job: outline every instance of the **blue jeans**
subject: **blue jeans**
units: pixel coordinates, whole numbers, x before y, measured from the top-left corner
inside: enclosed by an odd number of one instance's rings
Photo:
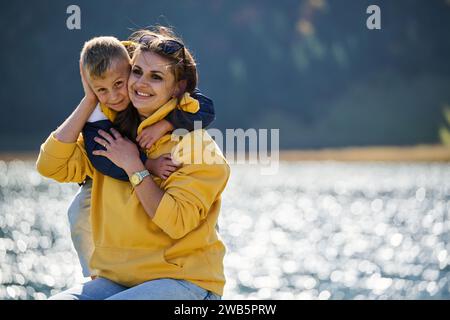
[[[50,297],[49,300],[220,300],[221,296],[206,290],[188,281],[168,278],[152,280],[130,288],[123,286],[104,278],[99,278],[82,284]]]
[[[72,242],[80,262],[82,269],[83,276],[88,277],[96,274],[95,270],[90,270],[89,263],[91,257],[94,250],[94,245],[92,237],[92,231],[90,219],[91,195],[92,185],[92,181],[89,177],[83,186],[81,186],[71,203],[68,209],[68,215]]]

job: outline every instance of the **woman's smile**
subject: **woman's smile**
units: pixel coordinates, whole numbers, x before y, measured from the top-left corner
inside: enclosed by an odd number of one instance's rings
[[[168,59],[151,52],[137,51],[135,54],[131,72],[128,82],[128,88],[131,101],[140,114],[147,117],[170,100],[175,89],[175,78],[170,68],[171,63]]]
[[[147,93],[143,91],[139,90],[134,90],[134,94],[138,97],[137,98],[143,99],[150,98],[154,96],[153,94]]]

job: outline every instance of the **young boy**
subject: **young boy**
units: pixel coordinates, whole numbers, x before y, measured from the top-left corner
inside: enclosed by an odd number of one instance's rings
[[[117,115],[128,109],[130,102],[128,95],[127,82],[130,71],[130,54],[124,44],[114,37],[96,37],[85,43],[81,53],[80,63],[82,75],[95,93],[99,102],[82,131],[87,154],[93,166],[103,174],[128,182],[128,176],[122,169],[116,166],[106,157],[92,155],[93,150],[103,148],[93,140],[99,129],[109,131]],[[68,214],[72,240],[82,267],[83,275],[87,277],[95,278],[96,272],[88,267],[93,250],[92,236],[90,222],[90,207],[92,180],[88,178],[81,187],[69,207]],[[191,95],[199,101],[199,109],[194,113],[182,110],[176,109],[164,119],[145,129],[136,139],[142,149],[148,149],[162,136],[177,128],[182,128],[192,131],[194,127],[194,121],[201,121],[204,129],[215,119],[214,109],[212,101],[197,90]],[[141,150],[141,158],[149,172],[162,179],[167,179],[178,167],[167,154],[155,159],[147,159],[145,153]]]

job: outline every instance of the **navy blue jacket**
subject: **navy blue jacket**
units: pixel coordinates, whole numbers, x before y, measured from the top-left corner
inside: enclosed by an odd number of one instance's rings
[[[193,132],[194,128],[194,121],[202,121],[202,128],[208,127],[215,119],[215,113],[213,101],[205,95],[201,94],[200,90],[196,88],[191,96],[195,99],[199,101],[200,108],[197,113],[193,113],[185,112],[179,109],[175,109],[169,113],[169,114],[165,119],[173,125],[175,129],[183,128]]]
[[[96,169],[103,174],[123,181],[127,181],[129,180],[128,176],[124,170],[116,165],[106,157],[102,156],[98,156],[91,154],[95,150],[106,150],[103,146],[94,141],[94,137],[99,136],[98,131],[100,129],[110,133],[110,129],[113,127],[111,120],[103,120],[99,121],[86,123],[82,131],[87,155],[95,169]],[[193,132],[194,129],[194,121],[202,121],[202,127],[205,128],[215,119],[215,114],[213,101],[207,97],[201,94],[199,90],[195,89],[192,97],[198,100],[200,108],[198,112],[194,114],[177,109],[173,110],[165,119],[171,123],[176,128],[174,129],[183,128]],[[146,154],[140,149],[140,158],[144,164],[147,159]]]

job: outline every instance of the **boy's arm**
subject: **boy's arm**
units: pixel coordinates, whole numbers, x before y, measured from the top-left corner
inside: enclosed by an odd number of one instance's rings
[[[146,128],[138,135],[136,140],[141,148],[148,149],[158,140],[163,136],[176,129],[185,129],[192,132],[195,128],[195,122],[197,121],[201,122],[201,128],[206,128],[215,118],[214,106],[212,100],[201,94],[199,90],[195,89],[191,96],[191,97],[199,102],[199,108],[197,112],[193,113],[181,110],[177,108],[169,113],[167,117]]]
[[[185,112],[185,111],[177,109],[173,110],[165,119],[170,122],[175,129],[181,128],[186,129],[189,131],[194,131],[194,121],[201,121],[202,125],[202,128],[205,128],[215,120],[215,113],[213,101],[209,98],[204,95],[197,89],[190,95],[195,99],[199,101],[200,108],[198,112],[194,113]]]
[[[80,132],[84,124],[93,110],[96,104],[95,100],[85,96],[70,116],[51,134],[41,147],[39,156],[36,165],[38,172],[42,175],[60,182],[82,182],[88,176],[92,176],[93,172],[93,168],[87,157],[83,144],[79,137]]]
[[[67,143],[61,141],[56,138],[54,132],[52,132],[45,142],[41,146],[39,155],[36,164],[36,169],[42,176],[53,179],[59,182],[75,182],[80,183],[84,181],[87,176],[93,177],[94,170],[86,155],[82,141]]]
[[[89,117],[97,104],[97,98],[90,87],[86,79],[82,66],[80,61],[80,74],[85,95],[79,104],[72,113],[55,131],[51,133],[47,140],[42,144],[36,164],[36,168],[41,175],[54,179],[60,182],[82,182],[88,176],[92,176],[94,171],[92,166],[88,159],[82,142],[79,137],[83,127]]]

